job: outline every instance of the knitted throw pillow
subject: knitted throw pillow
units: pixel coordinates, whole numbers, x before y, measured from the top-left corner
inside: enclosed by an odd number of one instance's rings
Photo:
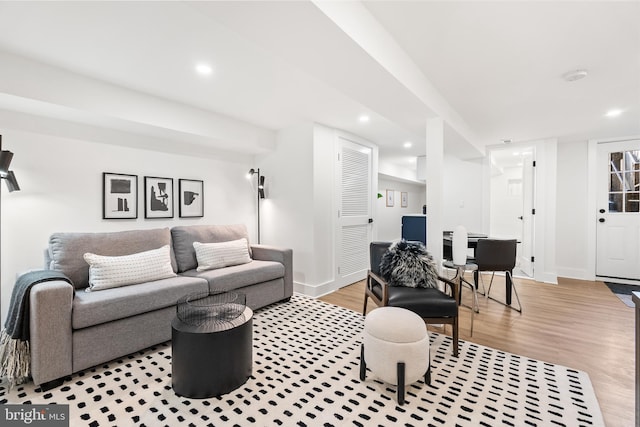
[[[95,291],[153,281],[177,276],[172,267],[169,244],[157,249],[142,252],[124,256],[106,256],[89,253],[84,253],[84,259],[89,265],[89,286],[85,291]]]
[[[407,241],[403,239],[392,244],[382,257],[380,265],[380,271],[382,278],[386,280],[389,286],[398,286],[418,288],[437,288],[438,284],[438,274],[435,262],[432,256],[427,252],[425,247],[421,242]]]
[[[198,264],[197,271],[203,271],[248,263],[252,261],[249,252],[248,239],[242,238],[237,240],[215,243],[206,243],[194,242],[193,245],[195,251]]]

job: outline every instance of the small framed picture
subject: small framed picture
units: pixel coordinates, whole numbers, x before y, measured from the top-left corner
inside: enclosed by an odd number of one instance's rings
[[[393,207],[394,205],[394,195],[395,191],[393,190],[386,190],[386,206],[389,207]]]
[[[145,218],[174,218],[174,213],[173,178],[152,177],[144,176]]]
[[[179,215],[181,218],[192,217],[204,217],[204,207],[203,180],[197,180],[179,179]]]
[[[408,207],[408,192],[401,192],[401,207],[405,208]]]
[[[120,174],[103,172],[103,219],[136,219],[138,216],[138,179],[137,175]]]

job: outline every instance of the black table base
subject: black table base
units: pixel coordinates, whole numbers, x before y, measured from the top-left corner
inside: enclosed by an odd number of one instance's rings
[[[236,389],[247,381],[252,372],[252,316],[241,325],[229,329],[216,332],[199,332],[194,328],[184,324],[175,318],[172,323],[172,384],[174,391],[177,395],[191,398],[208,398],[225,394]]]

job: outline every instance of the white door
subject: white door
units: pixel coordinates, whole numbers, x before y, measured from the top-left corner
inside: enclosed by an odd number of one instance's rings
[[[489,236],[493,238],[510,239],[517,239],[517,263],[513,274],[521,276],[533,277],[534,233],[534,221],[535,169],[533,165],[535,160],[535,147],[518,145],[507,148],[492,150],[491,156],[490,219]]]
[[[369,266],[369,245],[371,241],[372,181],[372,149],[364,145],[339,137],[338,168],[338,224],[336,241],[338,246],[336,253],[337,279],[339,286],[346,285],[364,279]]]
[[[522,225],[522,230],[519,248],[519,266],[522,273],[529,277],[533,277],[534,273],[534,260],[533,256],[534,252],[533,245],[535,209],[534,201],[535,187],[535,157],[532,147],[531,152],[527,151],[523,156],[523,173],[522,177],[523,187],[523,204]]]
[[[640,280],[640,140],[630,140],[598,144],[597,153],[598,177],[597,210],[597,241],[596,276],[634,280]]]

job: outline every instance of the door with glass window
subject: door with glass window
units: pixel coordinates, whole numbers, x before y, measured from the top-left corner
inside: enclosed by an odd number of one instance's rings
[[[597,232],[597,247],[596,276],[634,280],[640,280],[640,140],[623,141],[602,143],[598,144],[597,155],[598,172]]]

